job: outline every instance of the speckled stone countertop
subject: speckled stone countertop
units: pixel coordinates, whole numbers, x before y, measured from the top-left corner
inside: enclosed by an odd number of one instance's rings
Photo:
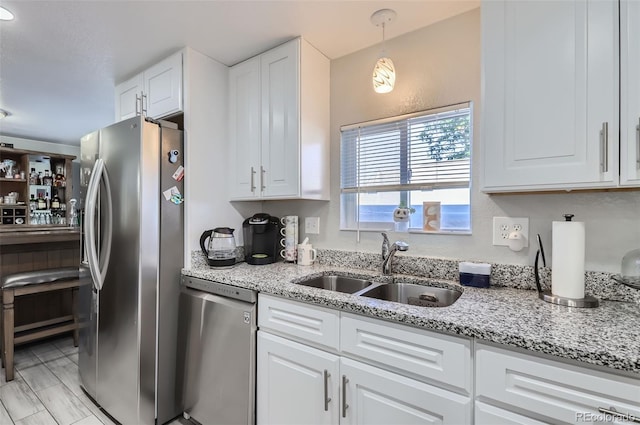
[[[306,277],[338,272],[344,274],[385,278],[375,271],[324,265],[302,266],[284,263],[256,266],[241,263],[229,268],[213,268],[194,260],[191,268],[181,271],[185,275],[233,285],[295,300],[424,328],[477,338],[483,340],[628,372],[640,378],[640,304],[631,302],[601,301],[600,307],[593,309],[581,309],[558,306],[539,300],[535,291],[503,287],[483,289],[461,286],[457,282],[414,277],[400,274],[393,275],[395,280],[454,287],[463,291],[461,297],[450,307],[418,307],[298,285],[294,283]]]

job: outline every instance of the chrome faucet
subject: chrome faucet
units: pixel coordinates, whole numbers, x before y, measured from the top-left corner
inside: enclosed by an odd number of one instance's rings
[[[388,275],[392,274],[392,261],[393,257],[397,251],[406,251],[409,249],[409,245],[405,242],[401,241],[396,241],[391,246],[386,233],[382,232],[383,239],[382,246],[382,271],[383,275]]]

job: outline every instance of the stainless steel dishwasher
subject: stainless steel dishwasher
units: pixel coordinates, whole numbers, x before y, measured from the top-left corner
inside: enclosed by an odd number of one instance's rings
[[[255,291],[191,277],[183,276],[180,298],[178,361],[178,380],[177,397],[182,403],[185,418],[205,425],[226,424],[255,424],[256,320],[256,307],[257,295]]]

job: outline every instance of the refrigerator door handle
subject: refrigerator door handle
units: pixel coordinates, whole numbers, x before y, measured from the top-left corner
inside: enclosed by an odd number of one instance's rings
[[[101,240],[102,244],[100,252],[99,270],[100,276],[100,290],[104,283],[110,259],[112,241],[113,221],[113,204],[110,181],[107,169],[104,165],[104,161],[100,160],[103,164],[100,176],[104,185],[106,205],[101,206],[101,212],[104,213],[104,220],[101,227]]]
[[[96,290],[101,290],[105,277],[109,262],[111,248],[112,232],[112,201],[110,184],[103,160],[98,158],[94,165],[88,185],[86,200],[86,208],[84,226],[84,232],[86,236],[86,243],[87,261],[94,286]],[[96,245],[96,216],[98,197],[99,193],[98,189],[101,181],[105,184],[105,192],[106,204],[104,209],[106,213],[102,236],[101,240],[102,244],[99,258]]]

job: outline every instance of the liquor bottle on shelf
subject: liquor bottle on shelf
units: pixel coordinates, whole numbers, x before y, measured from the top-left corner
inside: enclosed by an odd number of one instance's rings
[[[34,185],[39,184],[37,183],[38,179],[38,175],[34,168],[31,168],[31,171],[29,177],[29,184]]]
[[[54,195],[54,196],[51,202],[51,209],[56,211],[60,209],[60,200],[58,196],[59,195]]]
[[[49,170],[45,170],[44,176],[43,179],[42,184],[48,186],[52,186],[53,184],[53,179],[51,175]]]
[[[56,174],[55,177],[53,185],[56,187],[66,187],[66,179],[64,175],[65,174]]]
[[[29,207],[30,211],[34,211],[38,209],[38,203],[36,199],[34,194],[31,194],[30,200],[29,203]]]
[[[44,197],[41,195],[40,194],[38,198],[37,209],[39,210],[43,210],[47,209],[46,203]]]
[[[66,187],[65,167],[63,163],[59,163],[55,165],[55,167],[54,186],[59,187]]]

